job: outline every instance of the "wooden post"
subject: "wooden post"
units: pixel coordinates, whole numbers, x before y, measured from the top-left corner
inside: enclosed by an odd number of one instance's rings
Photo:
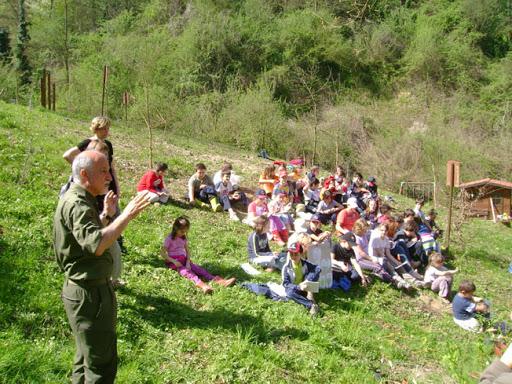
[[[56,86],[55,81],[52,85],[52,110],[55,111],[56,109]]]
[[[494,203],[492,199],[492,197],[489,198],[490,201],[490,205],[492,213],[493,221],[495,223],[497,223],[497,216],[495,212],[495,208]]]
[[[448,220],[446,233],[445,244],[446,249],[449,249],[450,242],[451,228],[452,215],[453,201],[453,197],[454,187],[459,185],[460,166],[460,162],[451,160],[447,164],[447,184],[450,188],[449,208],[448,215]]]
[[[40,102],[42,107],[45,108],[46,108],[46,71],[44,68],[42,71],[42,76],[40,80]]]
[[[129,101],[129,95],[128,91],[124,91],[123,96],[123,101],[125,116],[125,124],[128,124],[127,113],[127,109]]]
[[[149,168],[152,169],[153,167],[153,139],[151,123],[150,117],[149,100],[149,93],[147,87],[147,83],[144,88],[145,92],[145,106],[146,110],[145,119],[146,125],[148,129],[149,133]]]
[[[50,71],[47,71],[47,83],[46,81],[47,96],[46,101],[47,99],[47,108],[50,109],[51,109],[51,99],[52,101],[51,92],[51,75]]]
[[[105,105],[106,86],[108,78],[108,69],[107,65],[104,65],[103,72],[102,91],[102,98],[101,111],[101,115],[104,116],[106,112]]]

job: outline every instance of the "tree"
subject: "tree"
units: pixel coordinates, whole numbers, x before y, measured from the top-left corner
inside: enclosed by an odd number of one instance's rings
[[[18,28],[18,32],[16,45],[15,49],[16,65],[19,75],[21,85],[26,85],[30,83],[31,69],[32,71],[26,52],[26,48],[27,44],[30,39],[28,32],[28,26],[29,24],[26,19],[25,10],[25,0],[19,0]]]
[[[9,37],[9,33],[7,29],[5,28],[0,28],[0,62],[6,63],[9,60],[11,52],[10,51]]]

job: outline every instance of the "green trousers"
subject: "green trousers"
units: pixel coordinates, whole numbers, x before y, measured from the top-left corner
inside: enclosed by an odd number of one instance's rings
[[[107,383],[113,383],[117,372],[117,350],[116,327],[117,307],[115,294],[110,281],[106,280],[87,284],[77,283],[67,280],[63,284],[62,298],[67,316],[75,339],[76,347],[76,352],[73,365],[72,384]]]

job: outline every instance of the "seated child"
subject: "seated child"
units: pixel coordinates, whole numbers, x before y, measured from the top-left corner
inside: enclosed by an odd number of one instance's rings
[[[364,186],[366,190],[370,193],[372,199],[377,199],[378,197],[378,187],[376,183],[376,178],[373,176],[369,176],[371,177],[368,177],[367,181]]]
[[[476,291],[476,287],[472,281],[465,280],[460,283],[458,293],[453,297],[452,306],[454,321],[457,325],[466,330],[474,332],[480,332],[482,328],[475,316],[478,313],[485,315],[489,313],[489,306],[480,298],[476,297],[472,294]]]
[[[364,187],[364,183],[363,178],[361,174],[356,172],[353,177],[352,182],[348,190],[348,197],[352,197],[355,198],[358,204],[358,208],[362,211],[366,208],[364,201],[364,196],[370,192]]]
[[[314,301],[314,297],[312,292],[307,292],[305,281],[317,282],[321,271],[319,267],[310,263],[302,258],[304,251],[302,245],[298,242],[294,242],[288,246],[288,259],[282,270],[282,284],[285,289],[287,298],[294,301],[299,304],[303,305],[309,310],[312,315],[316,315],[320,309]]]
[[[391,252],[393,256],[397,257],[400,262],[409,264],[413,268],[418,268],[422,263],[422,259],[424,254],[422,249],[421,242],[416,234],[417,228],[417,224],[413,221],[402,224],[402,227],[394,234]]]
[[[374,229],[378,224],[379,204],[379,200],[377,199],[370,199],[368,202],[367,207],[365,211],[361,217],[363,217],[368,223],[370,227],[370,229]]]
[[[328,190],[323,190],[320,195],[321,199],[317,207],[316,213],[317,213],[322,224],[336,223],[336,219],[338,212],[342,210],[343,206],[339,203],[333,200],[332,193]]]
[[[349,281],[350,285],[356,282],[360,281],[363,286],[367,286],[368,278],[363,273],[361,267],[357,261],[353,247],[357,246],[355,235],[349,232],[343,235],[339,238],[339,243],[334,243],[331,250],[331,260],[333,272],[333,282],[335,282],[343,288],[344,286],[341,280],[345,279]],[[351,287],[349,286],[345,289],[346,291]]]
[[[243,222],[253,227],[253,223],[256,218],[263,215],[268,215],[267,196],[263,189],[258,189],[255,193],[255,197],[253,201],[249,204],[247,218]]]
[[[276,268],[281,269],[286,259],[286,253],[272,252],[270,248],[268,235],[269,229],[269,221],[267,217],[263,216],[260,216],[254,219],[254,231],[249,236],[247,246],[249,257],[249,262],[267,268],[266,271],[271,272]]]
[[[285,225],[288,232],[293,231],[293,218],[290,212],[292,211],[292,204],[289,199],[289,197],[285,192],[280,192],[277,198],[271,201],[269,205],[269,211],[270,210],[274,209],[277,215]],[[271,204],[274,208],[270,208]]]
[[[155,169],[147,171],[141,178],[137,186],[138,193],[148,191],[147,195],[150,201],[154,203],[158,202],[163,204],[167,203],[169,197],[169,193],[165,186],[163,179],[168,169],[168,165],[165,163],[157,163]]]
[[[235,221],[239,221],[239,219],[231,204],[233,202],[241,201],[245,205],[247,205],[247,198],[243,192],[236,190],[234,186],[232,185],[230,179],[231,175],[229,171],[222,172],[222,178],[220,182],[216,184],[215,188],[218,196],[220,200],[223,205],[224,210],[229,212],[230,219]]]
[[[285,246],[289,236],[289,232],[287,228],[287,223],[283,222],[280,216],[280,208],[281,206],[278,201],[274,200],[268,205],[269,212],[268,216],[270,223],[270,230],[273,236],[273,240],[277,242],[281,246]]]
[[[188,197],[191,205],[197,205],[204,208],[208,208],[211,206],[212,210],[216,212],[222,211],[222,207],[219,203],[217,197],[214,184],[210,177],[206,173],[206,166],[202,163],[198,163],[196,166],[196,171],[194,175],[189,178],[188,185]]]
[[[318,205],[320,201],[320,190],[319,188],[320,184],[319,180],[315,178],[315,179],[304,186],[303,191],[305,203],[305,211],[311,213],[315,213],[317,209]]]
[[[322,224],[317,213],[311,217],[309,223],[308,228],[306,232],[309,236],[312,241],[311,244],[314,245],[320,244],[331,237],[331,233],[327,231],[325,233],[321,228]]]
[[[211,275],[208,271],[190,261],[190,254],[188,246],[187,234],[190,227],[190,222],[186,217],[181,216],[174,221],[171,232],[166,238],[160,254],[164,260],[167,267],[176,271],[182,276],[190,280],[205,293],[209,294],[213,292],[212,287],[199,278],[202,277],[208,281],[212,281],[222,286],[227,287],[235,284],[235,278],[224,279],[219,276]]]
[[[279,194],[284,192],[289,198],[291,202],[295,201],[296,195],[297,197],[297,192],[294,185],[288,178],[288,173],[286,169],[279,172],[279,181],[275,185],[272,193],[272,197],[274,198],[278,197]]]
[[[364,219],[360,219],[355,222],[352,230],[356,240],[356,246],[352,247],[356,255],[356,259],[363,270],[370,271],[380,279],[385,282],[389,283],[393,282],[392,274],[391,276],[384,267],[387,263],[377,257],[369,255],[368,245],[369,245],[370,235],[369,224]]]
[[[432,234],[435,240],[436,238],[436,240],[441,236],[443,232],[440,228],[435,221],[437,217],[437,212],[433,209],[431,209],[427,215],[426,218],[426,223],[431,229]]]
[[[451,293],[451,289],[453,278],[453,274],[457,273],[457,269],[449,270],[444,264],[444,257],[439,253],[432,253],[430,256],[430,265],[426,270],[424,276],[424,282],[430,284],[432,291],[437,292],[441,298],[445,303],[449,303],[449,297]]]
[[[347,200],[347,208],[343,209],[337,216],[336,221],[336,229],[339,234],[344,234],[352,231],[354,223],[360,218],[360,213],[359,213],[357,200],[352,197]]]
[[[406,264],[402,264],[390,253],[391,243],[386,234],[388,229],[388,223],[384,223],[379,225],[376,229],[372,231],[368,247],[369,252],[369,256],[378,260],[379,264],[383,265],[396,283],[398,288],[410,289],[410,284],[403,278],[406,278],[416,285],[419,286],[423,286],[423,282],[408,273],[405,273],[402,268],[406,266]],[[402,276],[398,275],[398,271],[402,271]]]
[[[377,219],[378,224],[384,223],[385,222],[389,223],[391,220],[392,207],[387,204],[382,204],[379,208],[379,213]]]
[[[264,190],[269,198],[270,197],[271,197],[275,184],[279,181],[279,177],[276,175],[275,170],[275,166],[273,165],[269,165],[271,166],[266,167],[260,177],[258,183],[260,188]]]
[[[418,234],[421,240],[421,244],[425,255],[427,256],[434,252],[441,252],[441,246],[436,240],[429,226],[423,222],[421,222],[418,227]]]
[[[308,180],[305,181],[310,182],[314,179],[320,179],[320,167],[317,165],[313,165],[310,169],[309,173],[308,171],[306,175],[306,176]]]
[[[233,170],[233,167],[231,163],[227,162],[225,162],[220,170],[215,173],[213,177],[213,181],[214,185],[216,185],[220,182],[222,181],[222,174],[226,172],[230,172],[230,177],[229,181],[235,188],[239,186],[241,181],[241,177],[236,174]]]
[[[425,203],[425,200],[422,198],[418,198],[417,200],[416,198],[416,202],[415,206],[414,211],[417,217],[420,219],[422,223],[426,223],[426,217],[422,209]]]

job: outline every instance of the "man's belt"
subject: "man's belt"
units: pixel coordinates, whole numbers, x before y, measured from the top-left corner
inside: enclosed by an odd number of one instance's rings
[[[109,284],[111,279],[107,278],[96,279],[82,280],[73,280],[68,278],[67,280],[68,284],[73,285],[87,287],[94,287]]]

